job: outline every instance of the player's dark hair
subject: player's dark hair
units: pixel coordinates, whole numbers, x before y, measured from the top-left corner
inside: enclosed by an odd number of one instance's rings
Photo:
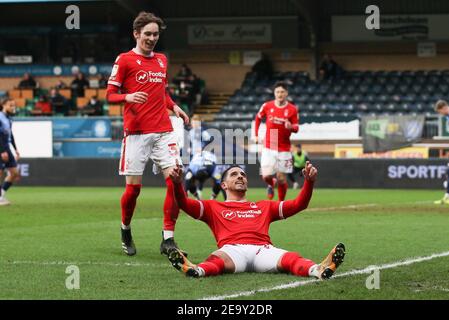
[[[0,100],[0,111],[4,110],[3,109],[3,106],[8,102],[13,100],[15,100],[9,97],[6,97]]]
[[[273,90],[274,90],[279,87],[281,87],[285,90],[288,91],[288,87],[287,83],[282,81],[277,81],[279,82],[276,82],[273,88]]]
[[[162,19],[154,15],[153,13],[143,11],[138,14],[133,23],[133,30],[138,32],[139,34],[141,29],[145,26],[150,23],[154,23],[158,24],[159,28],[160,33],[161,32],[166,29],[166,26]]]
[[[231,165],[230,167],[225,170],[222,174],[221,181],[220,181],[221,183],[224,182],[227,176],[230,169],[235,168],[239,168],[243,170],[243,168],[241,166],[237,165]]]

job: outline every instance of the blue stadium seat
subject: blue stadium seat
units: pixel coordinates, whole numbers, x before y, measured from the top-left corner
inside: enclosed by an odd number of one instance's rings
[[[330,93],[331,92],[338,95],[339,94],[341,94],[343,89],[343,86],[339,84],[337,84],[333,85],[330,89]]]
[[[298,95],[295,100],[295,103],[298,104],[303,104],[307,101],[309,100],[309,95],[307,94],[301,94],[303,95]]]
[[[359,86],[357,90],[357,92],[364,94],[365,94],[369,91],[370,87],[371,86],[363,84]]]
[[[325,102],[328,103],[335,103],[337,99],[337,96],[336,95],[332,93],[327,93],[329,94],[325,94],[324,99]]]
[[[392,84],[389,83],[385,85],[384,90],[385,92],[389,94],[394,94],[392,93],[396,92],[396,86],[393,84]]]
[[[376,102],[382,103],[386,103],[390,101],[391,99],[389,95],[385,94],[381,94],[377,96],[376,97]]]
[[[343,103],[344,104],[349,102],[350,98],[349,96],[345,94],[340,94],[342,95],[337,96],[335,100],[335,101],[339,103]]]
[[[353,104],[342,104],[340,107],[341,112],[351,113],[354,112],[355,108]]]
[[[397,88],[397,92],[401,94],[407,94],[409,91],[410,93],[409,86],[406,84],[400,84]]]
[[[353,95],[354,94],[356,90],[356,86],[355,86],[351,84],[350,84],[346,86],[345,86],[342,91],[342,93],[350,95]]]
[[[323,96],[321,94],[317,93],[315,94],[311,97],[311,101],[315,103],[321,103],[323,100]]]
[[[370,105],[372,104],[362,103],[358,103],[360,104],[356,104],[356,111],[359,112],[366,112],[370,109]]]
[[[423,92],[430,94],[434,94],[436,89],[436,86],[433,84],[428,84],[423,87]]]
[[[304,107],[305,110],[311,113],[318,111],[318,104],[312,103],[308,103],[310,104],[306,104]]]
[[[413,103],[415,104],[410,104],[410,112],[421,113],[423,110],[424,109],[424,105],[420,103]]]
[[[422,88],[421,84],[415,83],[411,85],[410,90],[412,92],[416,94],[420,94],[422,92]]]
[[[369,103],[373,103],[377,100],[377,96],[373,94],[367,94],[366,96],[365,94],[364,101],[365,101]]]
[[[361,102],[365,100],[363,96],[359,94],[354,94],[356,95],[349,96],[349,101],[352,103],[356,103],[356,104]]]

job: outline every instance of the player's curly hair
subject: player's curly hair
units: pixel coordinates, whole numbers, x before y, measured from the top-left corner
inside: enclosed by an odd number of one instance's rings
[[[133,25],[133,30],[136,31],[140,33],[140,30],[145,26],[150,23],[154,23],[158,24],[159,28],[160,31],[165,30],[166,26],[163,20],[152,13],[143,11],[141,11],[134,20]]]

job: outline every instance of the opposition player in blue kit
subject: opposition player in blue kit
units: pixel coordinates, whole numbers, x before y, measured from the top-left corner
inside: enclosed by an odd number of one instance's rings
[[[1,100],[0,123],[0,154],[1,158],[0,173],[0,177],[3,177],[4,171],[7,170],[8,174],[1,185],[0,206],[10,205],[10,201],[6,197],[6,193],[13,183],[18,181],[20,177],[17,167],[17,162],[20,157],[14,138],[12,131],[12,122],[11,117],[15,114],[16,108],[15,101],[10,98],[6,98]],[[15,151],[15,156],[12,151],[10,146],[11,144]]]
[[[203,151],[194,155],[189,163],[185,177],[185,188],[198,200],[202,200],[202,191],[204,184],[209,178],[213,180],[212,194],[211,199],[215,199],[222,190],[220,185],[221,175],[221,171],[220,167],[216,165],[217,160],[215,155],[207,151]]]

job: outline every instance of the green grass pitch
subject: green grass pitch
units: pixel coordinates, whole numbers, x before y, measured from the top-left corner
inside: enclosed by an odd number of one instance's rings
[[[215,297],[236,297],[240,299],[449,299],[449,256],[440,257],[426,261],[380,270],[380,289],[368,290],[365,285],[368,274],[348,275],[326,281],[314,282],[288,289],[274,290],[270,288],[308,279],[282,274],[240,274],[198,279],[186,278],[171,266],[166,258],[159,253],[162,223],[162,207],[165,190],[161,188],[143,188],[133,220],[133,233],[138,252],[134,257],[125,256],[121,251],[120,230],[120,198],[123,188],[84,188],[64,187],[58,188],[24,187],[16,186],[7,193],[13,205],[0,208],[1,243],[0,248],[0,299],[197,299]],[[431,203],[442,196],[442,191],[391,190],[315,189],[309,209],[287,220],[272,223],[270,233],[273,243],[278,247],[300,252],[303,256],[319,262],[338,241],[346,244],[347,252],[344,264],[337,270],[340,274],[374,265],[382,265],[449,251],[449,206],[438,206]],[[200,262],[217,247],[208,226],[181,213],[177,224],[176,239],[179,245],[188,252],[192,262]],[[80,269],[80,290],[66,289],[66,267],[74,264]],[[252,189],[247,196],[251,200],[262,200],[265,195],[263,189]],[[256,290],[267,287],[269,292],[259,292],[246,296],[232,296],[241,292]],[[292,198],[297,191],[289,189],[288,197]]]

